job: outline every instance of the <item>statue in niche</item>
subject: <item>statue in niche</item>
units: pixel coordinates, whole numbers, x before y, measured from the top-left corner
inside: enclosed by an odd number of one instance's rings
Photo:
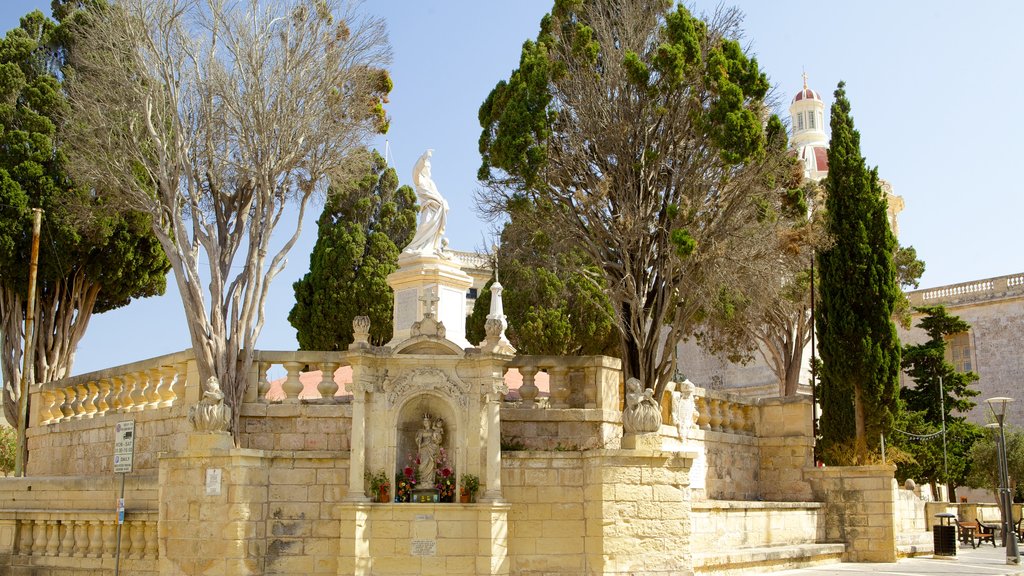
[[[443,439],[443,421],[439,418],[432,420],[429,414],[424,414],[423,427],[417,433],[416,438],[418,462],[419,484],[419,489],[434,489],[434,481],[437,464]]]
[[[414,236],[410,243],[404,248],[403,253],[415,253],[425,255],[446,256],[447,242],[443,238],[446,227],[446,220],[449,207],[447,202],[440,194],[431,176],[431,158],[433,150],[428,148],[416,163],[413,170],[413,181],[415,190],[420,208],[418,225]]]
[[[224,396],[219,385],[219,381],[215,376],[211,376],[203,388],[203,396],[196,405],[190,408],[188,418],[194,430],[198,432],[227,432],[231,424],[232,416],[231,408],[224,403]]]

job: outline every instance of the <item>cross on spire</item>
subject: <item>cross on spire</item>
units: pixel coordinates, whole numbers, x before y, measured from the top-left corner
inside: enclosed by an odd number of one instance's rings
[[[429,288],[419,299],[426,307],[425,314],[433,314],[435,305],[439,301],[439,297],[434,293],[434,288]]]
[[[808,87],[807,82],[808,76],[805,70],[802,73],[803,84],[803,88],[806,90]]]

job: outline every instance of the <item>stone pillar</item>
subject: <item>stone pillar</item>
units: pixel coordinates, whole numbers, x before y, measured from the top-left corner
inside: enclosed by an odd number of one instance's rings
[[[804,476],[803,470],[814,466],[813,454],[814,444],[811,419],[811,398],[806,396],[764,398],[758,401],[755,429],[760,455],[760,495],[768,501],[811,501],[813,497],[810,485]]]
[[[254,575],[263,573],[266,542],[269,466],[259,450],[233,448],[231,434],[193,433],[188,436],[188,447],[184,452],[161,455],[159,469],[159,511],[158,536],[161,555],[159,562],[160,574],[217,574]]]
[[[849,562],[893,562],[897,561],[896,536],[896,486],[894,480],[895,467],[891,465],[874,465],[870,466],[852,466],[805,469],[816,498],[826,503],[825,513],[826,541],[844,541],[846,548],[843,560]]]
[[[486,459],[485,466],[485,490],[481,499],[485,501],[496,502],[502,500],[501,481],[500,416],[500,404],[494,394],[488,394],[486,398],[485,413],[487,432]]]
[[[691,525],[691,509],[689,491],[689,468],[696,453],[639,450],[595,450],[583,452],[585,540],[585,553],[589,574],[692,574],[692,559],[690,551]]]

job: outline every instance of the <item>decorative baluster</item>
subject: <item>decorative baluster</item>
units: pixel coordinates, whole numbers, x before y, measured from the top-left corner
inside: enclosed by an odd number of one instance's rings
[[[712,424],[715,431],[722,432],[726,432],[727,430],[726,424],[728,417],[727,401],[716,397],[713,401],[711,417],[713,420]],[[717,417],[718,422],[716,426],[714,420]]]
[[[83,407],[84,394],[85,390],[75,386],[67,386],[65,389],[66,394],[68,394],[69,402],[68,401],[71,413],[70,418],[76,420],[81,418],[84,414]]]
[[[46,555],[46,550],[48,541],[47,532],[47,522],[43,519],[36,519],[33,524],[34,539],[33,546],[33,554],[39,556]]]
[[[41,392],[40,423],[45,425],[51,423],[56,418],[55,409],[55,395],[50,389],[42,389]]]
[[[62,393],[64,399],[60,407],[62,414],[61,421],[71,420],[74,415],[74,404],[76,400],[75,391],[73,387],[66,387],[62,388],[59,388],[55,391]]]
[[[150,384],[147,371],[139,371],[132,374],[136,384],[131,393],[132,405],[130,411],[134,412],[144,411],[148,402],[146,391]]]
[[[58,525],[61,537],[60,538],[60,548],[57,555],[68,557],[72,557],[75,549],[75,542],[74,525],[72,521],[58,521]]]
[[[114,556],[116,549],[116,530],[117,526],[115,521],[102,521],[102,558],[111,558]]]
[[[29,519],[18,520],[19,535],[18,550],[16,553],[23,556],[31,556],[33,548],[33,526],[34,522]]]
[[[89,546],[89,541],[87,527],[87,522],[83,520],[74,520],[73,527],[69,527],[69,531],[73,529],[74,533],[73,538],[73,547],[71,553],[74,557],[86,557]]]
[[[750,436],[755,434],[756,423],[754,420],[753,406],[745,403],[742,408],[745,425],[743,431]]]
[[[105,415],[110,408],[109,402],[109,398],[111,391],[110,378],[101,378],[98,383],[98,391],[96,403],[97,415]]]
[[[130,535],[130,522],[126,519],[121,526],[120,545],[120,558],[129,558],[133,547]],[[115,542],[117,542],[117,537],[115,531]]]
[[[697,424],[701,430],[710,430],[710,406],[706,396],[696,396],[695,400],[697,416]]]
[[[110,378],[111,390],[107,401],[109,406],[108,411],[111,412],[121,412],[124,390],[124,383],[121,377],[116,376]]]
[[[47,522],[46,527],[46,533],[45,556],[57,556],[60,542],[59,524],[52,522]]]
[[[147,521],[144,523],[145,545],[143,557],[147,559],[157,559],[158,555],[157,526],[157,521]]]
[[[569,395],[568,380],[568,368],[557,366],[548,369],[550,388],[551,408],[569,408],[567,400]]]
[[[147,409],[156,409],[160,407],[161,401],[161,389],[166,386],[162,379],[162,372],[159,366],[148,370],[148,377],[150,384],[146,391]]]
[[[177,398],[173,386],[177,372],[174,366],[162,366],[160,369],[163,385],[160,390],[160,399],[158,407],[165,408],[172,406]]]
[[[339,366],[339,363],[329,362],[325,362],[320,365],[322,372],[322,378],[317,388],[321,398],[333,398],[338,389],[338,386],[334,379],[334,375]]]
[[[304,387],[299,378],[300,371],[304,364],[300,362],[284,362],[283,364],[287,372],[287,377],[285,381],[282,385],[282,389],[285,395],[285,400],[297,400]]]
[[[97,414],[97,407],[95,402],[99,391],[98,385],[96,381],[89,381],[83,386],[85,389],[85,399],[83,403],[84,418],[91,419]]]
[[[539,370],[537,366],[525,366],[518,368],[521,374],[523,383],[519,390],[519,395],[521,399],[520,406],[526,408],[533,408],[537,407],[536,400],[539,390],[535,383],[535,377]]]
[[[185,396],[185,389],[187,385],[188,363],[186,362],[181,362],[175,365],[176,373],[175,379],[172,388],[174,392],[176,403],[183,403]]]
[[[134,388],[135,384],[133,376],[129,374],[125,374],[117,378],[121,382],[120,392],[118,396],[119,412],[129,412],[132,405],[132,389]]]
[[[266,400],[266,396],[270,389],[270,384],[267,373],[272,364],[260,362],[257,367],[258,375],[258,388],[257,390],[258,400],[262,401]]]
[[[742,409],[742,405],[734,402],[729,402],[728,407],[729,420],[728,425],[728,431],[735,434],[742,434],[744,426],[743,414]]]
[[[130,558],[137,559],[143,558],[146,547],[144,529],[144,522],[135,520],[130,523],[131,545]]]
[[[60,422],[69,419],[71,415],[71,410],[67,396],[66,390],[62,388],[54,388],[55,403],[54,404],[56,411],[54,422]]]
[[[101,556],[103,544],[102,531],[102,522],[97,520],[88,521],[88,536],[89,544],[86,556],[92,558],[97,558]]]

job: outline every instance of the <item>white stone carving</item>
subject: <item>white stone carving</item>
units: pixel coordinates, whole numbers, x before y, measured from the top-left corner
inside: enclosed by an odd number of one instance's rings
[[[442,241],[446,226],[446,220],[449,207],[447,202],[440,194],[431,176],[431,158],[433,150],[428,148],[417,161],[413,169],[413,181],[419,205],[419,219],[415,235],[403,253],[446,256],[445,245]]]
[[[437,462],[440,456],[440,451],[443,444],[444,424],[441,418],[432,419],[429,414],[424,414],[423,427],[417,432],[416,439],[417,448],[419,480],[418,489],[434,489],[434,480]]]
[[[369,316],[356,316],[352,323],[353,327],[354,341],[349,345],[349,349],[361,348],[369,346],[369,334],[371,322]]]
[[[689,430],[694,427],[696,412],[695,399],[693,394],[695,387],[689,380],[684,380],[679,386],[679,390],[672,393],[672,408],[673,420],[676,426],[681,441],[685,444],[688,439]]]
[[[452,399],[462,408],[468,407],[468,399],[469,385],[453,379],[445,372],[436,368],[425,367],[413,370],[389,382],[385,382],[384,390],[387,403],[392,406],[396,405],[401,399],[426,390],[434,390],[440,392]]]
[[[653,389],[643,388],[639,380],[635,378],[629,378],[626,382],[626,406],[623,413],[623,427],[625,432],[633,434],[644,434],[658,431],[661,423],[661,414],[658,404],[653,398]]]
[[[203,388],[203,396],[199,401],[197,405],[190,408],[188,418],[194,430],[198,432],[227,432],[230,427],[232,419],[232,409],[223,402],[224,397],[219,385],[219,381],[215,376],[211,376]]]

